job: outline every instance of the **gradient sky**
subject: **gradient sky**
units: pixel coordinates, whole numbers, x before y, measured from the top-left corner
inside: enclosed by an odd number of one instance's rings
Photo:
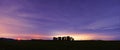
[[[85,39],[103,40],[120,40],[120,0],[0,0],[0,37],[11,38],[31,39],[34,38],[46,39],[50,39],[54,36],[62,36],[69,35],[73,37],[77,40]]]

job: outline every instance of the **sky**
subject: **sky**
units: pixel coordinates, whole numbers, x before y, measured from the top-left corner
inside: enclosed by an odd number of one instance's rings
[[[77,40],[120,40],[120,4],[120,0],[0,0],[0,37],[8,38],[12,38],[17,39],[17,38],[26,39],[52,39],[52,37],[63,36],[71,36]]]

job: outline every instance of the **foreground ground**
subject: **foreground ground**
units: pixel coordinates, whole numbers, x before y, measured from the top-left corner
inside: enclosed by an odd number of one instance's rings
[[[51,41],[47,40],[49,41],[0,41],[0,50],[42,50],[40,49],[44,50],[42,49],[47,50],[94,50],[92,49],[97,50],[99,50],[97,49],[102,50],[119,50],[120,48],[120,41]]]

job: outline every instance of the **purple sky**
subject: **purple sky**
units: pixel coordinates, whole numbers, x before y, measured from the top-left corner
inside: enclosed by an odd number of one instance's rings
[[[0,37],[15,38],[22,38],[26,39],[37,38],[47,39],[51,39],[52,36],[56,36],[62,34],[61,36],[64,36],[63,32],[64,33],[68,35],[72,35],[77,34],[74,36],[78,35],[82,35],[85,34],[85,36],[88,35],[93,37],[94,35],[98,41],[99,39],[112,40],[120,40],[120,0],[0,0]]]

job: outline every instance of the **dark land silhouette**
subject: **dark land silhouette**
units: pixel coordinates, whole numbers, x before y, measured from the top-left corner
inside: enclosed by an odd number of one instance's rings
[[[72,38],[73,39],[71,36],[71,38],[67,36],[68,37],[61,37],[62,40],[57,40],[55,39],[60,37],[54,37],[53,40],[40,40],[42,39],[38,40],[33,39],[31,40],[17,40],[6,38],[0,38],[0,50],[44,50],[42,49],[47,50],[94,50],[92,49],[97,50],[119,50],[120,48],[120,41],[109,41],[95,40],[80,40],[76,41],[74,40],[69,40]],[[68,39],[63,39],[63,38],[67,38]]]

